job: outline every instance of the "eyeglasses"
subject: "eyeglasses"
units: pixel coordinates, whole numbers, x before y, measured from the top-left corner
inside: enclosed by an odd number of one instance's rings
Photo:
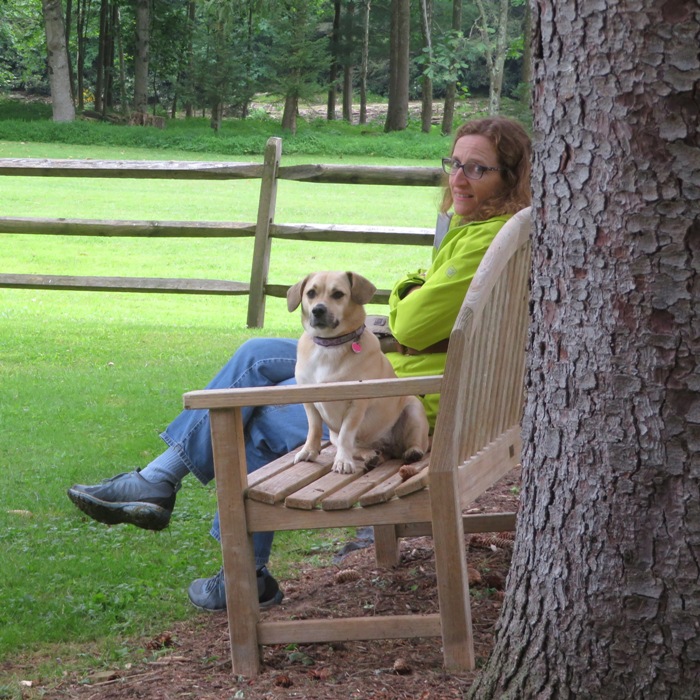
[[[505,170],[502,168],[485,166],[472,162],[463,163],[451,158],[444,158],[442,161],[442,167],[445,173],[449,175],[455,175],[461,169],[466,178],[474,180],[480,180],[484,173],[490,171],[500,171]]]

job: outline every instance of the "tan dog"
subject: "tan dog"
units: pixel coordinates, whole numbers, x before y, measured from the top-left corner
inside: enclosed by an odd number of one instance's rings
[[[351,272],[319,272],[311,274],[288,290],[288,308],[291,313],[301,304],[304,332],[299,341],[295,376],[298,384],[389,378],[396,376],[392,366],[381,350],[378,339],[364,327],[365,313],[363,305],[371,300],[377,289],[368,279]],[[407,463],[419,460],[427,450],[429,427],[423,406],[415,396],[313,403],[304,405],[310,425],[306,441],[294,461],[313,461],[321,451],[322,422],[329,427],[332,442],[338,448],[332,470],[341,473],[355,472],[354,457],[362,460],[367,467],[375,466],[386,457],[401,458]]]

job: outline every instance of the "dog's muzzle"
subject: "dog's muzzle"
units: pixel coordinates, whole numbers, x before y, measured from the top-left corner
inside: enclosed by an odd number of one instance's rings
[[[310,314],[310,322],[312,327],[327,327],[331,325],[332,320],[327,308],[324,304],[319,303],[312,308]]]

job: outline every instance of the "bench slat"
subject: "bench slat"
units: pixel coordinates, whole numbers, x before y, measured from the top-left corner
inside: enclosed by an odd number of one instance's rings
[[[332,470],[333,456],[322,452],[315,462],[300,462],[291,468],[284,470],[252,487],[248,487],[247,498],[268,504],[274,504],[283,501],[286,497],[313,482]]]
[[[354,506],[363,494],[397,473],[402,464],[401,460],[391,460],[384,463],[372,470],[362,475],[350,484],[321,501],[321,507],[325,510],[337,510],[348,509]]]
[[[362,471],[351,474],[340,474],[331,471],[315,481],[298,491],[292,494],[285,499],[285,507],[310,510],[317,506],[321,500],[335,493],[362,476]]]

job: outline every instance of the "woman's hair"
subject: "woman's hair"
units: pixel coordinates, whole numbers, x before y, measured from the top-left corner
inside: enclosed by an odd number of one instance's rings
[[[504,169],[500,173],[504,186],[500,194],[484,203],[480,207],[470,218],[474,220],[484,220],[500,214],[512,214],[530,205],[531,198],[530,185],[530,166],[531,144],[530,137],[519,123],[509,118],[497,116],[470,121],[462,125],[456,133],[451,150],[452,153],[458,140],[467,135],[479,135],[488,139],[496,152],[499,166]],[[446,185],[443,195],[440,211],[447,212],[453,203],[450,187]]]

